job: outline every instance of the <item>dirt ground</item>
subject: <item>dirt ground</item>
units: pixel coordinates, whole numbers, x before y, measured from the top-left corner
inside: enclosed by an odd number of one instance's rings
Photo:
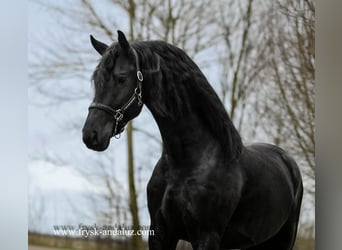
[[[30,246],[32,245],[28,246],[28,250],[70,250],[70,249],[54,248],[47,247],[35,246]]]

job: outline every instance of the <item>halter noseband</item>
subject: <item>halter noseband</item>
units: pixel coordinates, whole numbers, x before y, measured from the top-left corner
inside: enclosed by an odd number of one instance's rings
[[[132,46],[131,48],[135,57],[136,66],[137,86],[134,91],[134,92],[129,99],[124,105],[117,109],[115,109],[111,107],[101,103],[97,103],[95,102],[91,103],[88,109],[100,109],[113,116],[115,120],[115,125],[113,133],[113,136],[118,139],[121,135],[121,131],[122,132],[124,128],[122,128],[122,129],[118,135],[116,135],[119,123],[123,118],[125,111],[133,104],[136,99],[138,99],[138,106],[139,106],[143,105],[142,98],[142,89],[143,75],[140,69],[139,63],[139,59],[136,51]],[[154,72],[158,72],[160,68],[159,61],[159,55],[158,58],[158,67],[156,71]]]

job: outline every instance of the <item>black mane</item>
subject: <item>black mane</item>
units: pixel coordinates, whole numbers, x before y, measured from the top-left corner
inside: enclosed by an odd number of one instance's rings
[[[218,141],[220,141],[223,147],[227,149],[228,158],[231,160],[237,159],[241,153],[242,149],[242,143],[240,135],[234,126],[224,106],[204,75],[199,68],[187,54],[183,50],[162,41],[150,41],[146,42],[135,42],[130,45],[138,52],[141,67],[145,78],[144,82],[150,82],[149,88],[149,92],[155,102],[158,103],[158,111],[160,116],[168,117],[169,119],[176,120],[190,112],[196,112],[208,129]],[[160,68],[162,75],[162,81],[156,79],[155,74],[149,74],[148,71],[156,68],[157,54],[160,58]],[[107,65],[113,65],[115,58],[114,53],[116,54],[120,47],[115,44],[110,52],[109,60],[113,60],[113,62],[106,62]],[[144,98],[151,98],[145,96]]]

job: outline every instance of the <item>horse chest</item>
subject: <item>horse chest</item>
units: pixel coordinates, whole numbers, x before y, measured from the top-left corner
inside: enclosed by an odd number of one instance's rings
[[[222,197],[216,186],[208,181],[200,180],[193,178],[187,178],[181,183],[171,183],[167,185],[162,200],[160,210],[169,227],[176,229],[181,228],[187,228],[187,231],[192,230],[191,227],[195,227],[199,223],[210,223],[213,215],[217,214],[221,205],[220,202]]]

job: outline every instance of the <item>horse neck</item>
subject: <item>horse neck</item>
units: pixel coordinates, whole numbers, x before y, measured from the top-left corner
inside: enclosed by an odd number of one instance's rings
[[[160,72],[146,75],[146,80],[143,85],[143,101],[151,112],[158,125],[163,141],[164,153],[176,160],[186,162],[190,165],[196,164],[201,156],[206,156],[209,151],[211,154],[222,153],[223,157],[228,161],[236,159],[241,152],[242,144],[240,136],[230,120],[230,119],[218,97],[207,81],[205,77],[195,63],[183,53],[174,48],[168,48],[173,52],[163,57],[163,52],[159,50],[155,51],[160,57]],[[141,61],[147,67],[154,68],[151,60]],[[217,119],[211,119],[212,114]]]
[[[148,108],[151,112],[159,128],[163,143],[163,152],[164,156],[167,156],[168,162],[175,168],[189,168],[199,166],[202,157],[209,154],[214,155],[217,150],[219,144],[201,122],[201,119],[194,113],[190,113],[183,115],[178,119],[176,120],[169,117],[161,116],[157,110],[159,105],[152,105],[146,104]]]

